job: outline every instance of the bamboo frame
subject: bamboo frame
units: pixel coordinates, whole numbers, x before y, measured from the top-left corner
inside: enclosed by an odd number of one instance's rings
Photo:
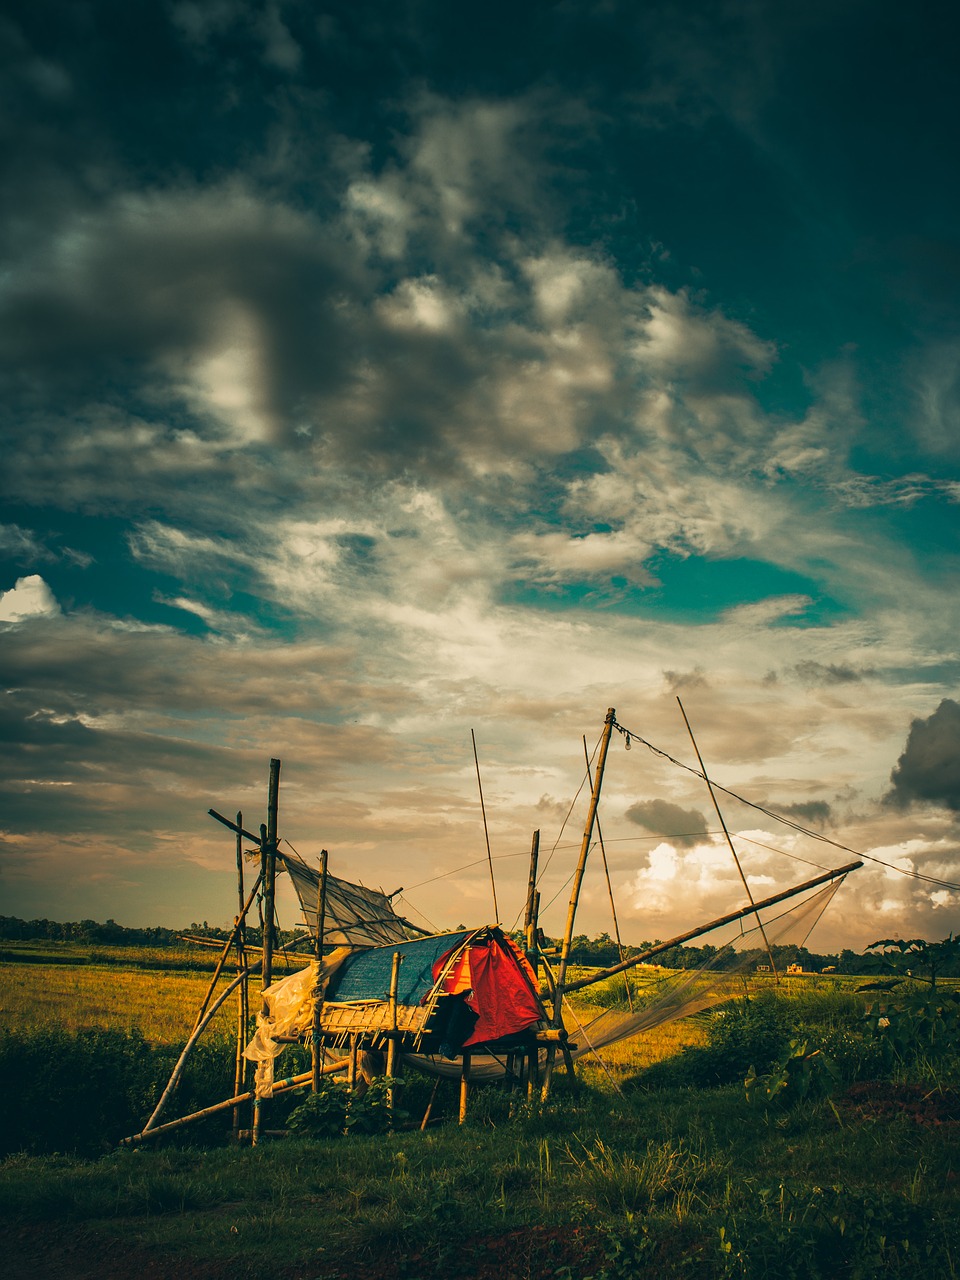
[[[153,1138],[186,1125],[255,1099],[254,1091],[251,1090],[207,1107],[179,1119],[155,1126],[120,1140],[120,1145],[133,1145]],[[312,1071],[299,1074],[274,1083],[273,1088],[274,1094],[306,1086],[312,1081]],[[323,1074],[331,1074],[344,1068],[347,1060],[343,1059],[323,1065]]]
[[[554,1025],[562,1026],[562,994],[566,972],[569,962],[575,918],[600,796],[606,759],[615,718],[615,708],[608,708],[604,724],[596,773],[578,862],[573,882],[557,977],[557,992],[554,1004]]]
[[[760,901],[747,907],[718,918],[705,925],[676,936],[618,964],[590,976],[557,988],[560,995],[587,987],[644,962],[653,957],[722,926],[736,921],[765,908],[787,900],[807,890],[844,876],[863,866],[863,862],[857,860]]]

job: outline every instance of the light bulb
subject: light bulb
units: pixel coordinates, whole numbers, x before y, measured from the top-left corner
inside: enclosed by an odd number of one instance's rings
[[[629,751],[631,748],[631,738],[628,732],[625,737],[625,749]]]

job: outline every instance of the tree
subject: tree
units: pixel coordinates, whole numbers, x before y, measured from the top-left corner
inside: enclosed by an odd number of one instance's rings
[[[960,938],[954,938],[952,932],[946,939],[935,943],[919,939],[883,939],[870,944],[868,951],[878,951],[876,958],[881,968],[889,972],[926,981],[935,991],[938,977],[960,966]]]

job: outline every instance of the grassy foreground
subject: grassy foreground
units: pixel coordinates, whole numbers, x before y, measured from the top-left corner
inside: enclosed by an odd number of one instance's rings
[[[948,998],[929,1040],[925,1021],[903,1022],[900,1042],[884,1039],[864,1016],[864,999],[839,986],[810,983],[777,1000],[763,993],[604,1053],[608,1069],[588,1068],[580,1093],[572,1093],[563,1075],[546,1110],[528,1111],[498,1089],[477,1090],[468,1124],[456,1126],[454,1085],[443,1084],[436,1103],[441,1122],[426,1132],[401,1128],[323,1138],[285,1138],[250,1149],[226,1144],[223,1120],[202,1136],[183,1131],[190,1144],[138,1150],[104,1149],[100,1156],[10,1154],[0,1166],[0,1212],[8,1226],[2,1242],[14,1276],[19,1247],[26,1275],[42,1273],[36,1258],[61,1239],[85,1242],[90,1270],[48,1258],[46,1273],[198,1277],[263,1275],[319,1280],[490,1278],[630,1280],[635,1277],[952,1277],[960,1266],[958,1077]],[[108,1097],[117,1105],[121,1080],[142,1072],[131,1106],[147,1105],[174,1049],[163,1043],[167,988],[139,972],[154,1000],[141,1036],[129,1031],[128,1008],[112,1027],[84,1024],[83,1006],[66,1007],[75,989],[50,969],[48,992],[62,979],[64,1033],[51,1015],[11,1041],[3,1085],[9,1132],[20,1122],[9,1103],[30,1114],[33,1135],[69,1090],[109,1129]],[[229,1067],[230,1041],[225,1037],[184,1085],[200,1103]],[[83,1124],[72,1102],[50,1128],[65,1152]],[[430,1085],[411,1076],[400,1103],[415,1122],[422,1116]],[[17,979],[11,966],[0,966],[5,1005]],[[180,1027],[192,1021],[194,999],[179,1008]],[[743,1082],[753,1066],[757,1079],[748,1098]],[[116,990],[122,969],[101,975]],[[203,975],[187,975],[201,994]],[[917,1043],[903,1050],[907,1030]]]

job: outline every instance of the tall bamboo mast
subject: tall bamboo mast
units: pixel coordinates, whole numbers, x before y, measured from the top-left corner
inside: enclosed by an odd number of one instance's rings
[[[328,865],[328,850],[322,849],[320,856],[320,872],[318,882],[316,950],[317,980],[314,990],[314,1008],[313,1012],[311,1044],[313,1078],[312,1087],[314,1092],[319,1091],[322,1073],[322,1058],[321,1035],[324,984],[322,975]]]
[[[751,906],[755,905],[751,890],[719,805],[713,786],[707,774],[704,762],[681,700],[678,695],[677,700],[699,763],[701,774],[705,782],[716,813]],[[775,979],[779,984],[779,976],[769,940],[759,913],[756,911],[756,919],[771,965]]]
[[[275,886],[278,833],[279,780],[281,764],[280,759],[271,759],[268,796],[268,818],[266,828],[262,830],[263,840],[262,849],[264,872],[264,921],[262,989],[266,989],[272,983],[272,964],[275,941]]]
[[[562,1026],[562,1001],[565,977],[571,948],[575,918],[601,791],[606,758],[615,718],[615,709],[609,708],[606,714],[597,765],[579,859],[573,882],[557,975],[556,992],[554,1003],[554,1026]]]
[[[246,969],[245,927],[243,922],[244,892],[244,879],[242,837],[242,811],[238,811],[236,818],[236,852],[238,907],[236,944],[237,952],[237,974],[243,974]],[[243,1056],[248,1030],[248,984],[244,980],[238,989],[236,1062],[235,1067],[234,1093],[238,1096],[243,1092],[246,1070],[246,1061]],[[240,1128],[240,1104],[234,1108],[233,1119],[234,1141],[238,1140]]]

